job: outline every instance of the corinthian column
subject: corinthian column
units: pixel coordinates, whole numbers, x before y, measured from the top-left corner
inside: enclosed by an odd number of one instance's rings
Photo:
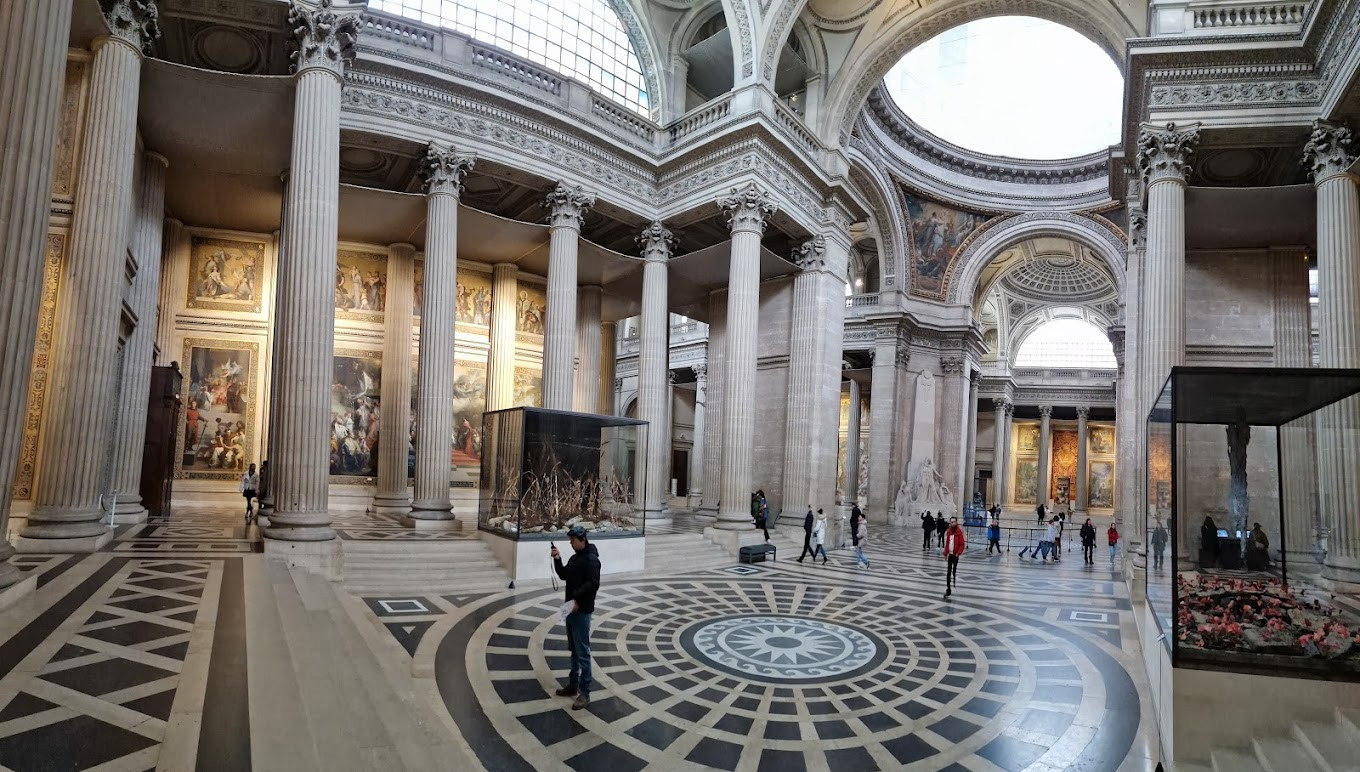
[[[140,488],[151,372],[154,361],[158,292],[161,281],[162,237],[164,222],[164,200],[167,159],[159,154],[147,152],[141,159],[141,187],[132,244],[139,267],[129,294],[129,305],[139,321],[125,344],[121,387],[119,393],[119,427],[114,437],[112,488],[116,493],[116,523],[140,523],[146,520],[147,512],[141,501]]]
[[[847,435],[844,468],[844,501],[849,504],[858,504],[859,488],[858,490],[860,457],[861,414],[860,410],[862,400],[860,383],[851,377],[848,381],[848,398]]]
[[[427,150],[422,169],[427,195],[426,243],[424,267],[424,298],[419,353],[415,450],[416,473],[411,518],[417,524],[452,520],[449,492],[450,474],[450,446],[453,429],[452,401],[455,370],[455,328],[458,208],[463,178],[473,165],[473,159],[432,145]]]
[[[1088,482],[1087,457],[1089,406],[1077,406],[1078,426],[1077,469],[1075,514],[1085,514],[1088,508]]]
[[[689,486],[687,504],[690,509],[696,510],[701,507],[705,485],[704,476],[704,449],[706,441],[706,407],[708,386],[707,379],[707,366],[705,362],[692,366],[696,379],[695,403],[692,435],[693,439],[691,452],[689,458]]]
[[[598,286],[587,286],[580,289],[576,325],[578,362],[575,369],[574,390],[574,409],[579,412],[595,414],[600,412],[601,339],[602,288]]]
[[[36,328],[36,315],[42,289],[44,248],[47,231],[56,128],[64,75],[72,9],[72,3],[51,3],[47,0],[16,0],[0,5],[0,110],[6,118],[0,122],[0,277],[0,307],[6,310],[0,318],[0,403],[0,418],[10,430],[0,434],[0,534],[7,534],[10,503],[23,422]],[[24,576],[7,561],[14,552],[7,539],[0,539],[0,588],[11,587]]]
[[[1037,483],[1036,502],[1040,504],[1047,502],[1051,488],[1051,451],[1052,447],[1051,430],[1051,419],[1052,405],[1040,405],[1039,409],[1041,417],[1040,426],[1040,440]]]
[[[1185,189],[1189,168],[1188,159],[1199,138],[1198,124],[1183,129],[1170,122],[1164,127],[1142,124],[1137,159],[1147,196],[1144,304],[1139,323],[1145,333],[1144,348],[1139,353],[1144,379],[1142,385],[1145,406],[1153,404],[1172,368],[1184,363]]]
[[[1319,363],[1322,368],[1360,368],[1360,197],[1357,193],[1356,178],[1347,171],[1354,160],[1348,127],[1317,121],[1303,155],[1317,189],[1317,228]],[[1317,438],[1320,507],[1329,535],[1323,577],[1349,584],[1360,584],[1360,518],[1354,509],[1360,500],[1360,397],[1352,397],[1320,411]]]
[[[1011,402],[1005,398],[993,399],[995,419],[993,458],[993,504],[1004,506],[1008,503],[1007,492],[1009,435],[1011,414],[1013,407]]]
[[[733,188],[728,196],[718,200],[718,206],[727,213],[732,238],[727,303],[723,388],[722,455],[720,507],[715,527],[720,530],[749,531],[754,527],[750,517],[749,503],[752,492],[752,467],[759,302],[759,282],[760,240],[768,219],[777,209],[768,193],[751,183],[741,190]],[[786,502],[786,506],[798,506],[806,502]]]
[[[961,510],[968,502],[962,498],[965,487],[965,476],[967,419],[969,413],[967,401],[969,393],[968,376],[968,360],[962,356],[945,356],[940,358],[942,377],[940,395],[942,412],[945,418],[943,431],[935,433],[939,462],[937,468],[944,481],[958,499],[957,503]]]
[[[670,394],[668,379],[668,337],[669,331],[667,262],[671,257],[674,241],[672,233],[658,221],[650,224],[637,239],[644,259],[641,313],[639,323],[639,361],[637,409],[638,418],[648,423],[646,459],[646,476],[643,488],[643,508],[648,525],[667,525],[672,518],[666,510],[668,437]]]
[[[23,551],[91,552],[110,540],[113,534],[101,524],[100,497],[106,490],[111,435],[116,409],[100,409],[117,390],[120,315],[132,210],[137,110],[143,48],[159,35],[155,4],[138,0],[121,0],[107,6],[106,16],[112,35],[96,40],[90,86],[88,113],[68,252],[63,267],[54,339],[63,343],[54,349],[53,380],[43,436],[42,468],[35,496],[35,508],[17,546]],[[20,323],[32,325],[32,313]]]
[[[573,188],[560,181],[557,188],[546,196],[544,207],[550,211],[549,223],[550,229],[549,266],[547,279],[543,363],[543,408],[555,410],[572,410],[573,379],[576,350],[576,304],[579,237],[585,211],[596,202],[594,195],[585,193],[580,187]]]
[[[1284,535],[1283,542],[1289,573],[1303,572],[1316,573],[1320,568],[1316,549],[1322,524],[1318,520],[1317,498],[1318,482],[1317,471],[1316,416],[1309,416],[1279,428],[1283,466],[1280,471],[1283,490]],[[1303,248],[1271,248],[1275,318],[1275,367],[1311,368],[1311,339],[1307,256]]]
[[[976,469],[976,453],[978,405],[978,395],[982,373],[976,369],[972,369],[969,376],[969,380],[967,420],[965,431],[965,439],[966,443],[963,487],[963,504],[971,505],[975,497]]]
[[[487,375],[487,411],[494,411],[513,407],[513,378],[516,343],[516,311],[517,267],[511,263],[501,263],[493,266],[492,285],[492,298]]]
[[[601,353],[597,385],[598,412],[603,415],[610,416],[615,415],[615,388],[614,384],[616,363],[616,322],[608,322],[600,324],[600,341]]]
[[[290,169],[276,293],[275,347],[276,389],[272,395],[273,447],[270,460],[275,507],[264,535],[270,539],[292,541],[321,541],[335,538],[328,509],[329,409],[333,351],[334,305],[332,279],[336,272],[340,101],[344,69],[352,60],[359,26],[357,14],[336,14],[325,0],[314,10],[294,0],[288,15],[296,49],[292,55],[295,84],[295,104]]]
[[[386,305],[384,313],[384,336],[380,412],[381,433],[378,451],[378,489],[374,502],[374,511],[380,514],[404,516],[410,512],[411,498],[407,485],[411,385],[415,258],[416,248],[407,242],[389,245]]]

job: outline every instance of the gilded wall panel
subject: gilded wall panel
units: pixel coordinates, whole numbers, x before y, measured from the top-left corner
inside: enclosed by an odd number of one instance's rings
[[[16,500],[28,500],[32,498],[35,479],[36,462],[48,380],[48,371],[61,269],[66,241],[65,233],[49,233],[45,242],[43,285],[38,318],[18,463],[12,489],[12,497]]]
[[[86,74],[89,68],[89,61],[83,58],[68,58],[59,113],[57,135],[55,139],[53,174],[51,196],[56,199],[70,200],[74,197],[81,139],[83,134]]]

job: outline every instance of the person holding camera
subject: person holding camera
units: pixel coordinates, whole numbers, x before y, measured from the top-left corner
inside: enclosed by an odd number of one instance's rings
[[[572,710],[581,710],[589,705],[589,691],[592,683],[589,640],[591,616],[600,582],[601,565],[597,548],[588,542],[588,531],[578,523],[567,530],[569,541],[574,553],[564,565],[554,544],[550,553],[557,576],[565,582],[565,601],[573,606],[565,621],[568,646],[571,654],[568,684],[556,690],[558,696],[575,697]]]

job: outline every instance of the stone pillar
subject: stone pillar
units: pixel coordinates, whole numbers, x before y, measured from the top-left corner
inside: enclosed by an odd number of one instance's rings
[[[886,524],[899,487],[902,482],[903,451],[906,438],[901,426],[900,413],[908,406],[901,397],[910,353],[909,342],[898,323],[885,321],[875,328],[872,371],[872,386],[869,409],[869,470],[867,495],[861,494],[867,503],[862,508],[871,522]]]
[[[1141,194],[1132,197],[1129,203],[1129,241],[1123,309],[1124,324],[1113,326],[1107,331],[1117,362],[1116,462],[1115,467],[1115,518],[1127,544],[1126,554],[1136,554],[1145,542],[1146,522],[1145,500],[1147,407],[1143,401],[1145,379],[1141,379],[1142,341],[1146,333],[1142,328],[1144,251],[1146,244],[1146,218],[1141,207]],[[1135,189],[1142,183],[1135,177],[1128,182]]]
[[[1052,448],[1051,427],[1051,419],[1052,405],[1040,405],[1039,410],[1041,415],[1040,428],[1040,441],[1037,483],[1038,487],[1036,498],[1037,503],[1043,504],[1048,501],[1051,490],[1051,452]]]
[[[723,378],[725,371],[725,322],[726,306],[718,292],[711,292],[709,298],[709,324],[706,354],[708,383],[705,410],[706,431],[704,441],[703,464],[704,485],[699,515],[707,520],[716,520],[719,505],[722,455]]]
[[[547,280],[543,361],[543,408],[555,410],[571,410],[576,352],[576,310],[578,249],[584,211],[595,203],[595,197],[584,192],[580,187],[573,188],[560,181],[557,187],[545,197],[544,206],[550,213],[549,221],[550,231],[549,266]]]
[[[416,473],[411,518],[418,527],[452,520],[449,492],[450,472],[450,447],[453,430],[452,401],[455,370],[456,284],[458,238],[458,210],[463,178],[473,165],[473,159],[459,154],[453,149],[430,145],[421,168],[427,194],[427,207],[422,324],[419,344],[415,452]]]
[[[119,386],[118,345],[134,189],[136,125],[143,48],[159,35],[155,5],[137,0],[121,0],[108,6],[106,16],[112,35],[95,40],[86,125],[68,249],[63,267],[54,338],[62,343],[55,347],[43,438],[42,466],[35,495],[35,507],[17,545],[21,551],[91,552],[109,541],[113,534],[101,522],[100,500],[109,471],[108,462],[116,409],[107,403]],[[25,288],[36,295],[41,273]],[[40,227],[19,218],[11,227]],[[17,324],[33,326],[33,311]],[[50,175],[50,157],[46,166],[31,173]],[[22,381],[11,384],[11,391],[23,394]],[[51,33],[50,24],[40,23],[33,28]],[[65,56],[65,40],[56,43]],[[40,201],[45,210],[49,197]],[[10,131],[6,129],[7,154]]]
[[[1323,368],[1360,368],[1360,200],[1355,177],[1347,171],[1354,161],[1349,128],[1318,121],[1305,148],[1305,160],[1317,189],[1317,229],[1319,364]],[[1323,409],[1318,415],[1317,444],[1320,509],[1329,534],[1323,577],[1350,585],[1360,584],[1360,518],[1354,509],[1360,498],[1360,398],[1352,397]]]
[[[967,359],[963,356],[952,355],[939,358],[942,376],[937,398],[941,402],[937,420],[940,429],[935,432],[937,452],[936,467],[945,484],[955,495],[960,511],[952,514],[960,514],[966,501],[960,500],[964,489],[966,446],[966,424],[968,409],[966,402],[968,395]]]
[[[191,247],[191,238],[182,222],[177,219],[168,217],[163,220],[162,241],[162,254],[160,258],[160,284],[158,291],[155,343],[158,354],[156,364],[167,366],[173,361],[178,361],[178,355],[173,346],[175,323],[175,313],[180,293],[175,291],[184,287],[178,283],[179,272],[188,264]],[[180,363],[182,369],[188,366],[184,363]]]
[[[1288,572],[1316,572],[1319,568],[1317,546],[1322,525],[1317,506],[1317,472],[1316,417],[1308,417],[1280,428],[1283,463],[1281,472],[1283,486],[1284,544]],[[1278,367],[1301,368],[1311,367],[1311,339],[1307,256],[1303,248],[1271,248],[1274,291],[1275,343],[1274,365]]]
[[[1012,404],[1007,398],[993,399],[995,422],[993,458],[993,486],[994,504],[999,504],[1004,507],[1009,502],[1008,493],[1008,457],[1011,414],[1013,409]]]
[[[502,263],[493,266],[492,299],[487,376],[487,412],[513,407],[514,402],[514,364],[516,352],[516,325],[517,269],[514,264]]]
[[[384,336],[380,412],[380,427],[377,487],[373,508],[378,514],[404,516],[409,514],[412,500],[408,485],[408,459],[411,392],[412,347],[414,302],[415,247],[407,242],[389,245],[386,302],[384,316]]]
[[[767,192],[750,183],[742,189],[733,188],[729,195],[719,200],[718,205],[727,215],[732,237],[727,302],[723,387],[722,454],[720,507],[715,528],[728,531],[750,531],[754,526],[748,509],[752,492],[752,465],[759,310],[759,282],[760,242],[767,220],[777,209]]]
[[[860,458],[859,445],[861,430],[861,418],[860,411],[862,399],[860,383],[851,377],[848,381],[848,398],[847,435],[844,468],[844,499],[847,504],[858,503],[859,491],[858,487]]]
[[[704,450],[707,437],[707,428],[705,422],[708,385],[706,362],[692,366],[696,379],[694,419],[692,436],[693,440],[689,460],[689,475],[690,481],[687,504],[690,509],[696,510],[701,507],[705,488],[704,473]]]
[[[12,487],[18,459],[27,394],[36,330],[37,309],[41,298],[57,119],[63,86],[72,10],[72,3],[51,3],[46,0],[16,0],[0,5],[0,109],[6,117],[0,124],[0,277],[0,309],[0,339],[5,342],[0,353],[0,417],[9,430],[0,435],[0,535],[7,534]],[[24,575],[7,561],[14,552],[7,539],[0,537],[0,589],[12,586]]]
[[[598,286],[587,286],[580,289],[576,323],[577,339],[577,362],[574,381],[574,410],[585,413],[598,414],[600,409],[601,341],[601,324],[602,288]]]
[[[601,353],[598,380],[595,385],[598,395],[598,412],[603,415],[611,416],[616,414],[615,388],[614,384],[617,352],[615,322],[607,322],[600,325],[600,343]]]
[[[793,317],[791,323],[788,392],[782,501],[784,511],[802,514],[807,506],[829,509],[836,503],[836,461],[838,456],[840,376],[843,332],[845,272],[848,260],[848,245],[843,239],[818,236],[795,250],[794,260],[802,270],[794,279]]]
[[[670,525],[671,517],[666,507],[667,495],[666,457],[669,453],[668,432],[670,391],[668,362],[669,344],[668,283],[667,262],[671,256],[674,240],[670,231],[658,221],[650,224],[637,238],[644,259],[639,341],[637,417],[648,423],[645,480],[643,486],[643,511],[648,525]]]
[[[354,56],[354,44],[359,28],[358,13],[336,14],[326,0],[315,10],[294,0],[288,15],[295,46],[292,58],[296,86],[290,171],[276,291],[275,347],[276,391],[272,394],[273,442],[270,457],[275,507],[264,534],[267,539],[290,541],[321,541],[335,538],[328,509],[330,396],[334,345],[334,279],[337,247],[340,102],[344,69]]]
[[[964,505],[970,505],[975,497],[976,469],[976,456],[978,425],[978,400],[981,377],[981,372],[974,368],[969,375],[969,398],[968,416],[966,428],[966,458],[964,472]]]
[[[1088,481],[1087,458],[1089,406],[1077,406],[1078,425],[1077,471],[1076,490],[1074,512],[1078,514],[1085,514],[1088,508]]]
[[[121,387],[119,391],[118,429],[114,436],[113,467],[111,486],[116,495],[115,523],[139,523],[147,520],[147,511],[141,503],[140,489],[151,371],[154,361],[158,290],[161,283],[162,233],[164,222],[164,200],[167,159],[159,154],[147,151],[141,159],[141,187],[132,237],[132,250],[139,267],[129,293],[128,304],[139,321],[125,344]]]

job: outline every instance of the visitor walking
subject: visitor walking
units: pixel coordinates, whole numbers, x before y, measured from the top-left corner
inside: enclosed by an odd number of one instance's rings
[[[818,554],[822,556],[824,566],[827,561],[827,554],[824,548],[826,525],[826,519],[822,509],[818,509],[816,518],[814,522],[812,534],[812,542],[814,549],[812,556],[814,563]]]
[[[1057,517],[1051,519],[1045,528],[1044,533],[1040,543],[1040,552],[1043,562],[1047,563],[1052,550],[1057,531]]]
[[[763,531],[766,544],[770,542],[770,536],[768,530],[768,506],[764,501],[762,497],[757,494],[758,504],[755,508],[755,521],[756,527]]]
[[[1119,534],[1113,521],[1107,530],[1107,536],[1109,548],[1110,560],[1112,565],[1115,558],[1117,546],[1119,539]]]
[[[1056,528],[1053,544],[1053,555],[1055,561],[1060,561],[1061,553],[1062,538],[1065,527],[1065,519],[1060,512],[1059,515],[1055,518]]]
[[[950,517],[946,530],[943,545],[947,565],[945,598],[951,597],[952,588],[956,583],[957,569],[959,558],[964,549],[965,537],[963,530],[959,525],[956,517]]]
[[[855,533],[856,567],[869,568],[870,562],[863,552],[864,548],[867,543],[867,530],[866,519],[861,518],[858,523],[858,527]]]
[[[1164,555],[1169,539],[1169,535],[1161,521],[1157,521],[1156,526],[1151,538],[1151,542],[1153,549],[1154,565],[1154,569],[1160,569],[1163,567]]]
[[[937,546],[943,547],[945,534],[949,524],[946,520],[942,511],[936,513],[936,518]]]
[[[571,709],[579,710],[589,706],[589,691],[592,684],[589,641],[591,617],[600,582],[601,566],[597,548],[588,542],[588,531],[578,523],[567,530],[569,542],[574,552],[564,567],[559,552],[554,545],[550,551],[556,575],[565,582],[565,601],[572,604],[565,623],[570,659],[570,671],[567,685],[555,691],[558,696],[575,697]]]
[[[924,538],[923,545],[923,551],[927,550],[931,547],[931,543],[936,529],[936,522],[931,512],[927,511],[921,515],[921,520]]]
[[[1087,518],[1080,531],[1080,537],[1082,543],[1084,564],[1094,565],[1093,554],[1096,538],[1096,532],[1091,519]]]
[[[245,522],[248,527],[254,516],[252,500],[256,499],[259,484],[259,480],[255,464],[251,463],[239,482],[239,490],[245,499]]]
[[[1043,503],[1039,503],[1036,507],[1037,519],[1037,525],[1041,527],[1045,526],[1045,506]]]
[[[812,537],[814,522],[814,515],[810,504],[805,517],[803,528],[805,533],[804,548],[797,562],[801,563],[808,554],[814,554],[811,541]]]
[[[993,513],[987,528],[988,548],[988,554],[991,555],[994,548],[998,555],[1002,552],[999,544],[1000,536],[1000,527],[999,518]]]
[[[859,523],[863,518],[863,514],[857,504],[853,504],[849,522],[849,528],[852,540],[852,546],[858,546],[858,527]]]

